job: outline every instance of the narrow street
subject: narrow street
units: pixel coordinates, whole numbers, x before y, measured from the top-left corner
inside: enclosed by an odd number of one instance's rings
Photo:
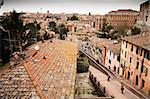
[[[141,99],[127,89],[125,87],[124,90],[125,88],[123,95],[121,92],[121,85],[118,81],[117,83],[117,79],[110,79],[110,81],[107,81],[108,77],[104,74],[92,66],[91,67],[90,65],[89,70],[93,75],[95,78],[96,76],[97,81],[98,81],[103,85],[105,86],[107,91],[111,93],[115,98],[116,99]]]

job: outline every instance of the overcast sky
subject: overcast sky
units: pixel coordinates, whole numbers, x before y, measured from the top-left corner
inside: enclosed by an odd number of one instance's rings
[[[46,12],[48,9],[50,13],[83,13],[88,14],[88,12],[91,12],[93,14],[105,14],[109,12],[110,11],[120,9],[128,9],[139,10],[140,4],[148,0],[4,0],[4,4],[0,10],[0,14],[4,13],[2,12],[12,11],[14,9],[18,12],[22,11],[27,12]]]

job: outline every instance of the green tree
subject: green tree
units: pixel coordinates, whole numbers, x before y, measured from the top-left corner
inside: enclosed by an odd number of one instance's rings
[[[79,57],[77,60],[77,73],[80,73],[87,72],[89,67],[88,59],[85,57]]]
[[[106,25],[104,29],[105,32],[109,33],[111,29],[113,29],[112,25]]]
[[[78,20],[78,17],[74,15],[69,19],[73,21],[75,20]]]
[[[91,13],[89,11],[89,16],[91,16]]]
[[[58,28],[60,39],[64,40],[65,39],[65,35],[66,37],[67,35],[68,30],[64,24],[62,24],[58,26]]]
[[[132,31],[132,35],[140,34],[141,30],[139,29],[141,28],[135,27],[133,29],[132,27],[131,33]]]
[[[116,31],[114,31],[111,35],[111,39],[117,39],[119,35],[120,34]]]
[[[12,39],[16,40],[16,43],[15,41],[16,45],[17,45],[21,44],[22,47],[22,43],[22,42],[25,31],[25,28],[24,28],[22,19],[20,17],[21,14],[16,12],[15,9],[12,13],[11,11],[9,16],[8,14],[5,18],[4,16],[1,22],[2,27],[8,32],[10,33],[11,40]],[[8,35],[8,33],[3,34],[6,35]]]
[[[6,56],[11,56],[10,55],[10,52],[18,51],[22,51],[24,49],[23,47],[23,43],[25,42],[28,35],[26,35],[26,30],[28,29],[32,30],[29,32],[34,32],[32,31],[36,32],[36,28],[38,31],[40,27],[41,26],[37,25],[37,29],[36,27],[35,29],[33,23],[25,25],[24,27],[23,22],[23,20],[22,20],[20,15],[23,13],[18,13],[14,10],[13,12],[10,12],[10,14],[4,17],[3,18],[0,23],[3,28],[2,30],[4,31],[2,32],[1,33],[3,41],[2,39],[3,43],[2,41],[2,49],[3,47],[2,51],[5,51],[7,50],[9,54],[9,55]],[[9,33],[10,35],[10,41],[9,38]],[[11,42],[11,46],[10,48],[10,44]],[[7,60],[9,60],[8,57],[7,58]],[[17,48],[20,47],[20,49]],[[1,52],[3,53],[5,52]]]
[[[49,22],[49,26],[50,30],[56,32],[57,30],[57,26],[55,22],[54,21],[50,21],[52,22]]]
[[[25,34],[25,29],[23,25],[23,22],[20,16],[21,14],[22,13],[18,13],[14,10],[13,12],[10,12],[10,14],[2,18],[1,22],[0,20],[1,30],[2,30],[1,33],[2,39],[3,39],[1,44],[1,48],[3,60],[4,63],[3,64],[7,62],[8,62],[8,61],[10,57],[11,52],[18,51],[18,47],[20,47],[20,51],[19,49],[20,52],[22,48],[22,42],[24,37],[23,37]],[[11,42],[11,47],[10,48],[10,44]],[[10,40],[11,38],[11,41]]]
[[[33,38],[36,38],[38,42],[39,39],[40,41],[40,34],[38,32],[41,28],[39,24],[36,23],[38,22],[33,22],[35,23],[29,23],[25,25],[25,29],[27,30],[31,30],[30,31],[27,35],[26,37],[25,35],[25,40],[29,40],[28,41],[30,44],[33,40]]]

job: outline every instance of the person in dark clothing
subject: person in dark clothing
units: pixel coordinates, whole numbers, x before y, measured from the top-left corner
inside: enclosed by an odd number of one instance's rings
[[[110,76],[108,76],[108,81],[110,81]]]
[[[124,88],[122,84],[121,86],[121,91],[122,95],[124,91]]]

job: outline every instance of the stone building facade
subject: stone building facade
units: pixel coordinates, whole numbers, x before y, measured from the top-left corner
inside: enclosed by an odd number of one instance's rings
[[[123,10],[112,11],[107,14],[106,15],[106,24],[110,24],[114,29],[116,31],[123,32],[128,30],[132,28],[134,25],[137,19],[137,17],[139,13],[140,12],[129,9],[121,9]]]
[[[137,36],[132,36],[123,38],[121,44],[121,53],[120,63],[122,67],[122,73],[123,77],[127,79],[131,85],[137,87],[135,88],[139,89],[144,92],[148,95],[150,90],[150,45],[150,36],[148,35],[143,36],[141,35],[135,35]]]
[[[136,26],[140,28],[145,27],[150,31],[150,2],[148,1],[145,2],[140,5],[140,10],[139,15],[137,19]]]

